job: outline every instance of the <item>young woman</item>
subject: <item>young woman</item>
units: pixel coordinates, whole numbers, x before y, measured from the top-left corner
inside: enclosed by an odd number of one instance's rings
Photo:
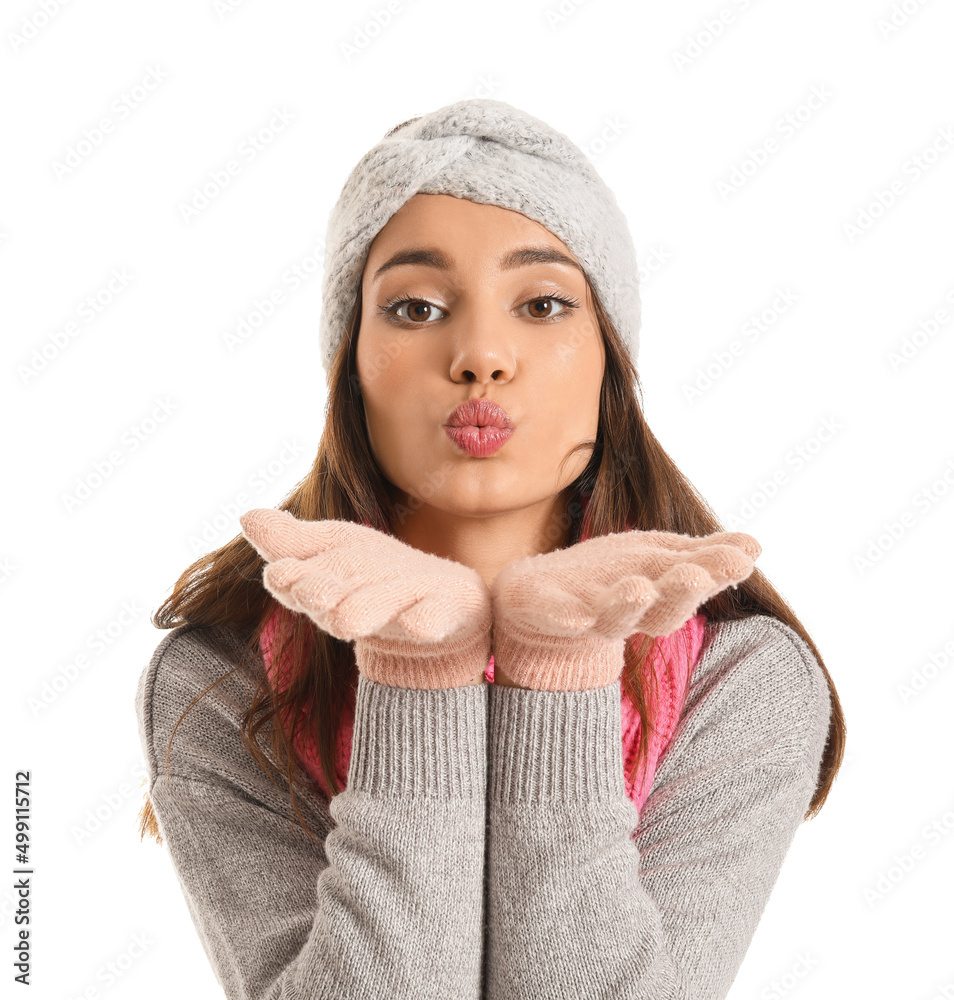
[[[167,845],[206,953],[227,997],[618,998],[652,1000],[724,997],[732,985],[798,825],[821,809],[843,756],[845,726],[836,690],[813,642],[788,605],[753,564],[760,547],[749,535],[727,532],[647,428],[638,399],[639,302],[632,240],[615,198],[569,138],[504,102],[473,98],[398,125],[359,160],[329,220],[321,336],[329,385],[325,427],[313,469],[277,510],[253,509],[239,518],[243,534],[189,566],[153,620],[169,629],[140,678],[135,705],[150,776],[141,829]]]

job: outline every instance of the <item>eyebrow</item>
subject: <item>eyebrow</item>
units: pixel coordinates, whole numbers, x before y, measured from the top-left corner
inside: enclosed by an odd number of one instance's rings
[[[582,273],[583,269],[579,263],[571,257],[557,249],[546,246],[526,246],[509,252],[499,259],[500,270],[507,270],[542,263],[555,263],[574,267]],[[434,248],[414,247],[398,251],[386,260],[373,274],[374,281],[389,269],[403,265],[420,264],[442,270],[450,270],[452,266],[450,260],[440,251]]]

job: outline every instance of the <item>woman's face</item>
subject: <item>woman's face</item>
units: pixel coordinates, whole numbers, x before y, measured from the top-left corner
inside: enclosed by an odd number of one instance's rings
[[[575,264],[539,258],[556,252],[574,260],[566,245],[543,226],[517,212],[450,196],[417,194],[385,224],[372,243],[362,278],[362,306],[356,360],[372,451],[385,477],[401,491],[413,510],[429,507],[460,515],[491,515],[549,502],[584,470],[592,452],[587,447],[566,458],[577,444],[596,440],[605,351],[585,276]],[[444,428],[455,406],[471,399],[489,399],[503,408],[513,424],[512,434],[497,451],[475,455],[450,437]],[[417,261],[401,261],[413,251]]]

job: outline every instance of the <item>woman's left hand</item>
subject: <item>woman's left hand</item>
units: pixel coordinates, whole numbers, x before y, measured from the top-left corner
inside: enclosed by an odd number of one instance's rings
[[[588,539],[567,548],[516,560],[502,569],[491,586],[494,619],[492,639],[495,683],[536,689],[577,690],[602,687],[620,678],[626,638],[638,631],[656,637],[670,634],[687,622],[702,604],[727,587],[736,586],[751,574],[762,546],[750,535],[738,532],[720,532],[698,537],[669,532],[632,530]]]

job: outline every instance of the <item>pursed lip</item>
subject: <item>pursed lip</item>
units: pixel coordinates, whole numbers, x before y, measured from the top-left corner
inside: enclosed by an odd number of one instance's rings
[[[470,399],[459,405],[448,415],[444,427],[485,426],[513,429],[514,424],[504,409],[489,399]]]

